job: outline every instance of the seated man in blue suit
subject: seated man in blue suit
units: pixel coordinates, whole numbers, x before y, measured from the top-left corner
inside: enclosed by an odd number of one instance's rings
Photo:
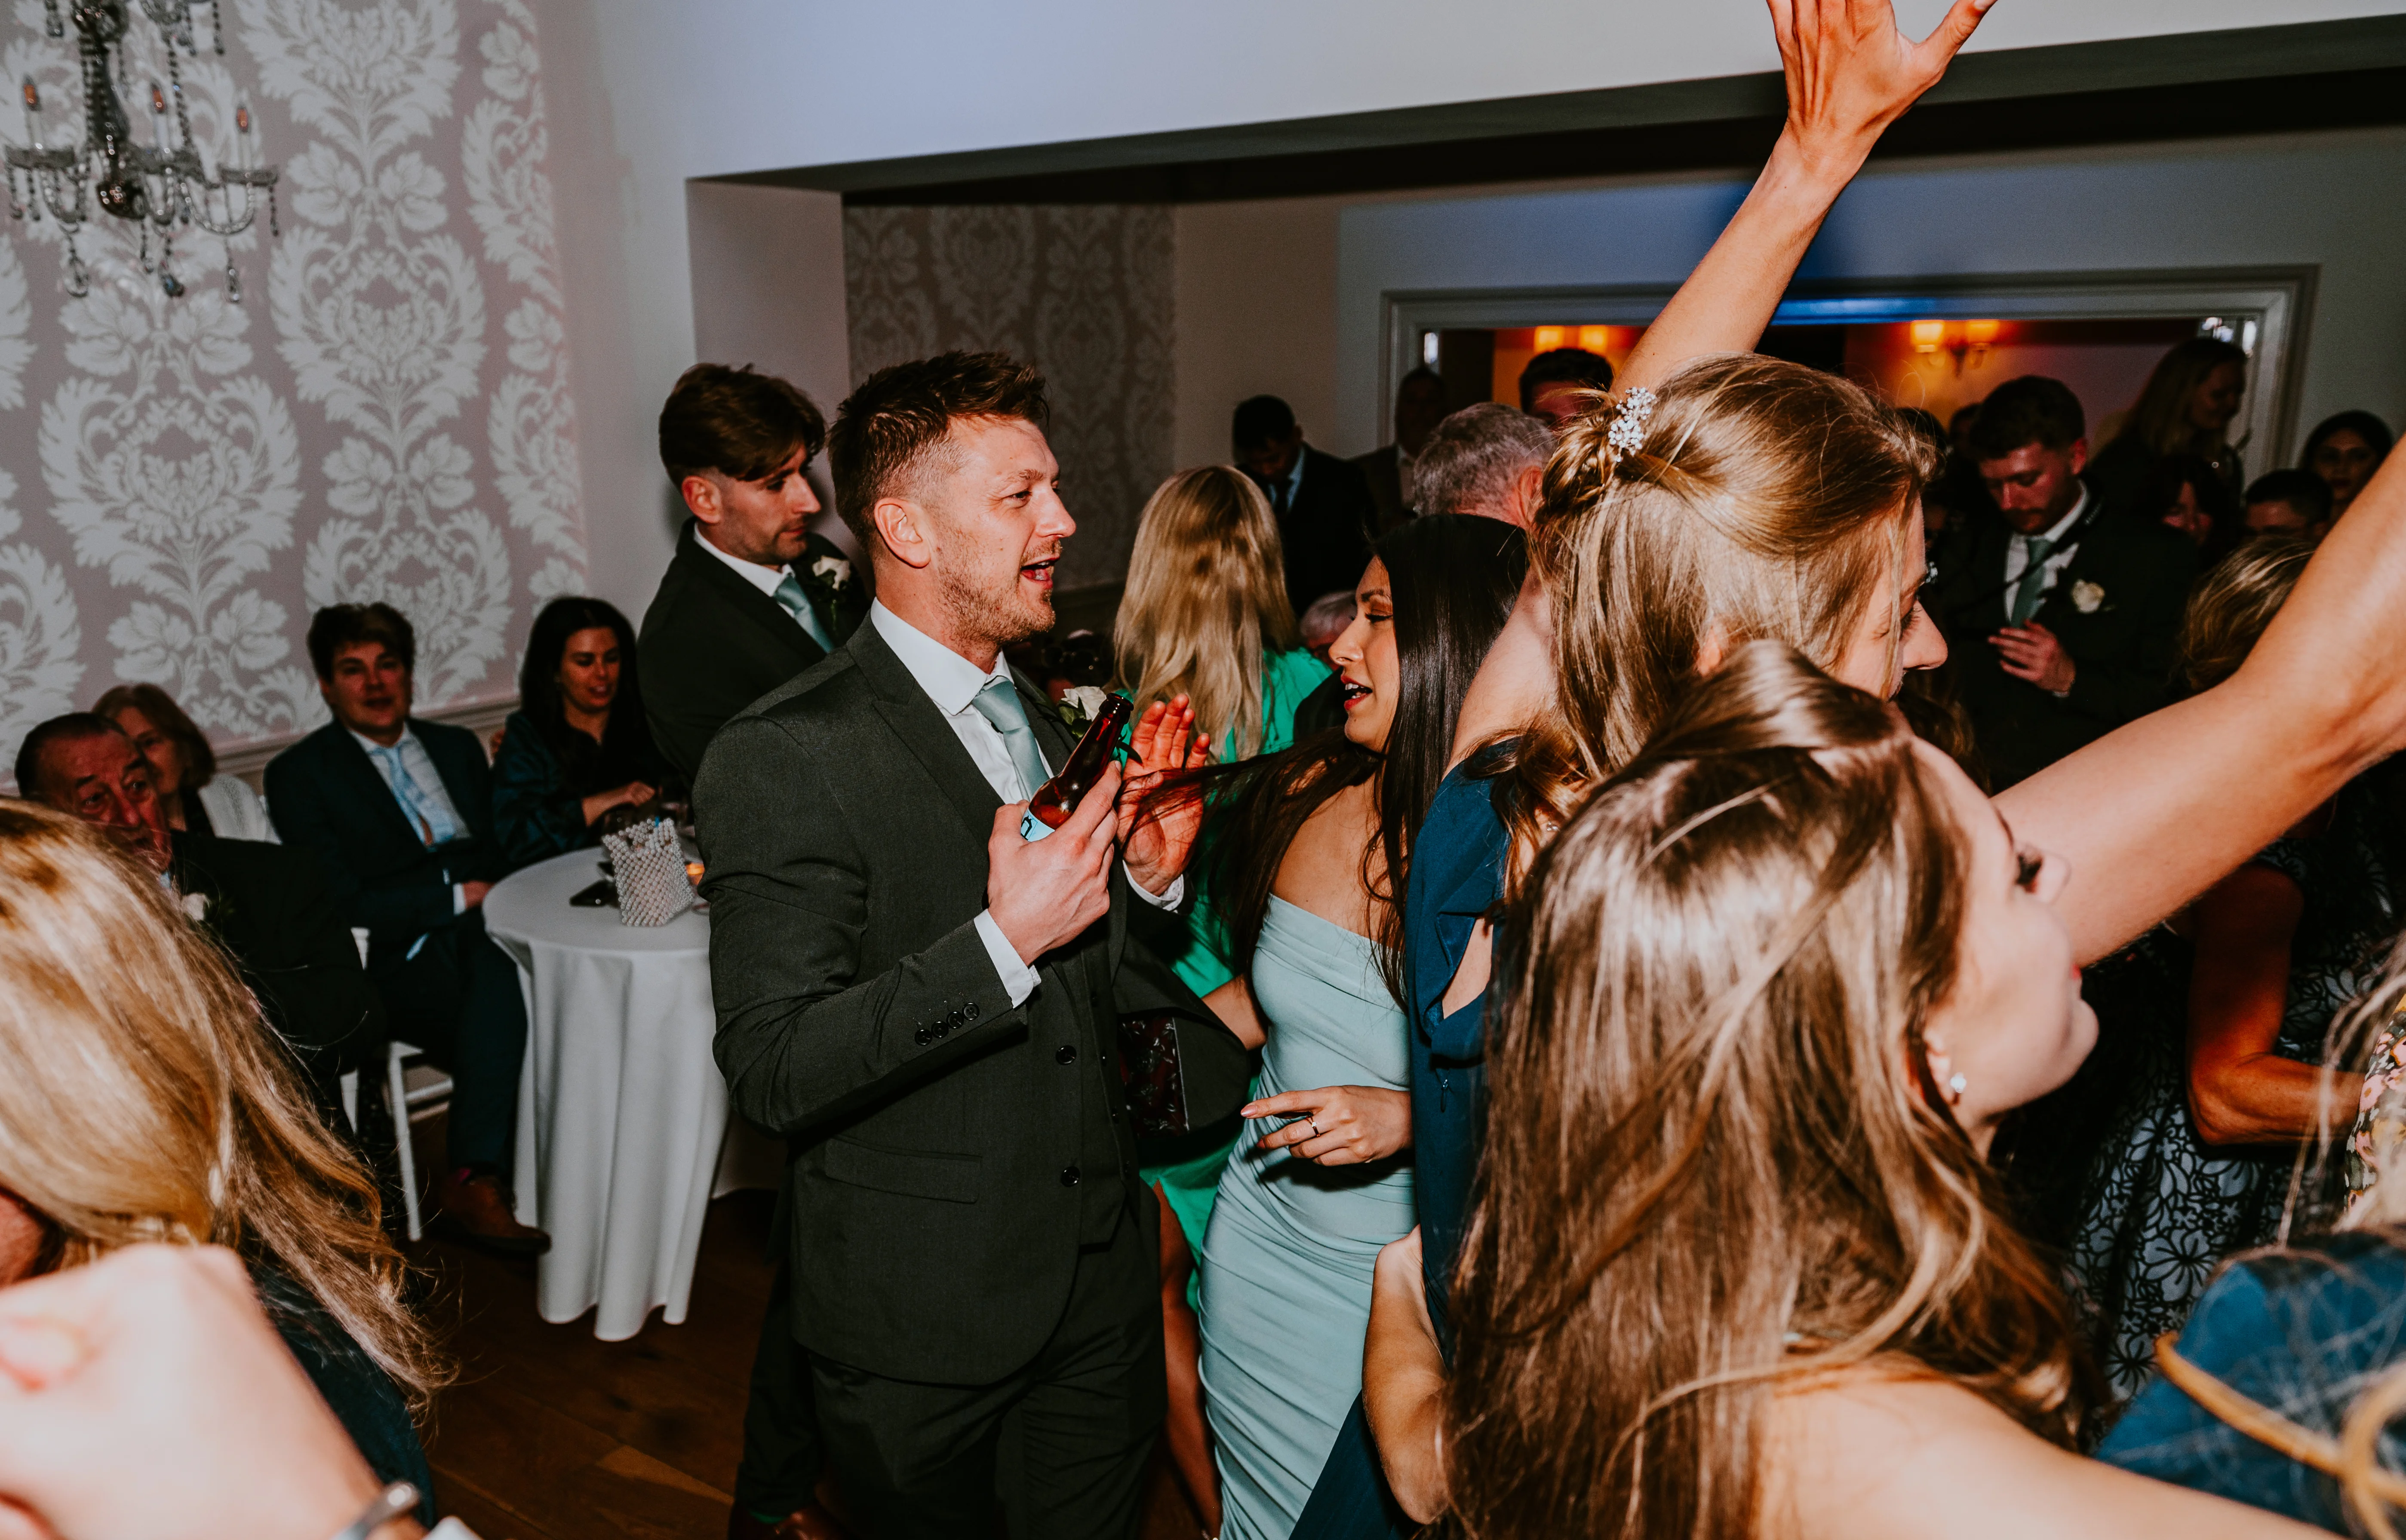
[[[454,1078],[446,1157],[435,1194],[449,1227],[489,1250],[524,1257],[548,1250],[550,1237],[513,1218],[506,1180],[528,1025],[515,965],[486,935],[480,905],[505,864],[493,832],[488,761],[472,731],[411,717],[415,633],[401,613],[382,602],[321,608],[311,622],[306,644],[333,721],[276,756],[263,775],[272,815],[285,846],[316,854],[347,924],[371,931],[368,972],[383,997],[391,1036],[419,1045]]]

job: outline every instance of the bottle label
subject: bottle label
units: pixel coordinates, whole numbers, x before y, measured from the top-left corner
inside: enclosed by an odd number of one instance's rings
[[[1024,841],[1032,841],[1040,840],[1050,835],[1054,829],[1036,818],[1031,812],[1023,812],[1020,831]]]

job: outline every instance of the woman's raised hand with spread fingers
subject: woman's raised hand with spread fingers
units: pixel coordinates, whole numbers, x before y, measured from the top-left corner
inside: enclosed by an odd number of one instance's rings
[[[1623,362],[1615,384],[1621,389],[1658,386],[1685,361],[1706,354],[1753,350],[1821,223],[1886,127],[1939,80],[1994,0],[1957,0],[1936,29],[1918,43],[1898,31],[1890,0],[1768,0],[1790,98],[1788,120],[1771,157],[1735,217]]]
[[[1834,156],[1838,161],[1827,168],[1842,180],[1850,177],[1884,129],[1939,81],[1956,53],[1974,31],[1994,0],[1957,0],[1933,32],[1917,44],[1899,30],[1890,0],[1768,0],[1783,64],[1789,103],[1787,129],[1811,162]]]

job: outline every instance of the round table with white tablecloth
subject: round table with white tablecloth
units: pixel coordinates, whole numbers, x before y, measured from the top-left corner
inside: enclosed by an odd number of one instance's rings
[[[705,913],[691,911],[658,928],[623,925],[615,907],[575,908],[569,897],[600,879],[600,852],[587,848],[527,868],[492,888],[483,904],[488,933],[517,962],[529,1007],[529,1049],[520,1085],[516,1172],[519,1220],[549,1230],[554,1245],[538,1264],[538,1310],[546,1321],[567,1322],[598,1307],[594,1334],[606,1341],[633,1336],[656,1306],[671,1325],[685,1320],[706,1206],[715,1192],[758,1180],[721,1176],[723,1151],[758,1173],[759,1139],[741,1129],[730,1142],[728,1095],[711,1053],[715,1025],[708,966],[709,924]]]

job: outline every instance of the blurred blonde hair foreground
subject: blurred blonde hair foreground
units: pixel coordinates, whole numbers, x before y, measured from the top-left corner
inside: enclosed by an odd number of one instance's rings
[[[1112,639],[1122,685],[1139,704],[1188,695],[1198,728],[1212,735],[1215,756],[1224,763],[1259,753],[1264,734],[1263,654],[1300,645],[1283,576],[1282,546],[1270,501],[1249,477],[1232,466],[1211,465],[1177,472],[1155,489],[1142,511]]]
[[[138,1241],[227,1245],[252,1264],[273,1266],[312,1295],[421,1414],[447,1372],[425,1329],[402,1302],[404,1264],[379,1227],[379,1194],[369,1172],[323,1125],[248,993],[211,941],[177,911],[158,883],[79,820],[24,802],[0,800],[0,1184],[47,1222],[49,1262],[70,1267]]]

